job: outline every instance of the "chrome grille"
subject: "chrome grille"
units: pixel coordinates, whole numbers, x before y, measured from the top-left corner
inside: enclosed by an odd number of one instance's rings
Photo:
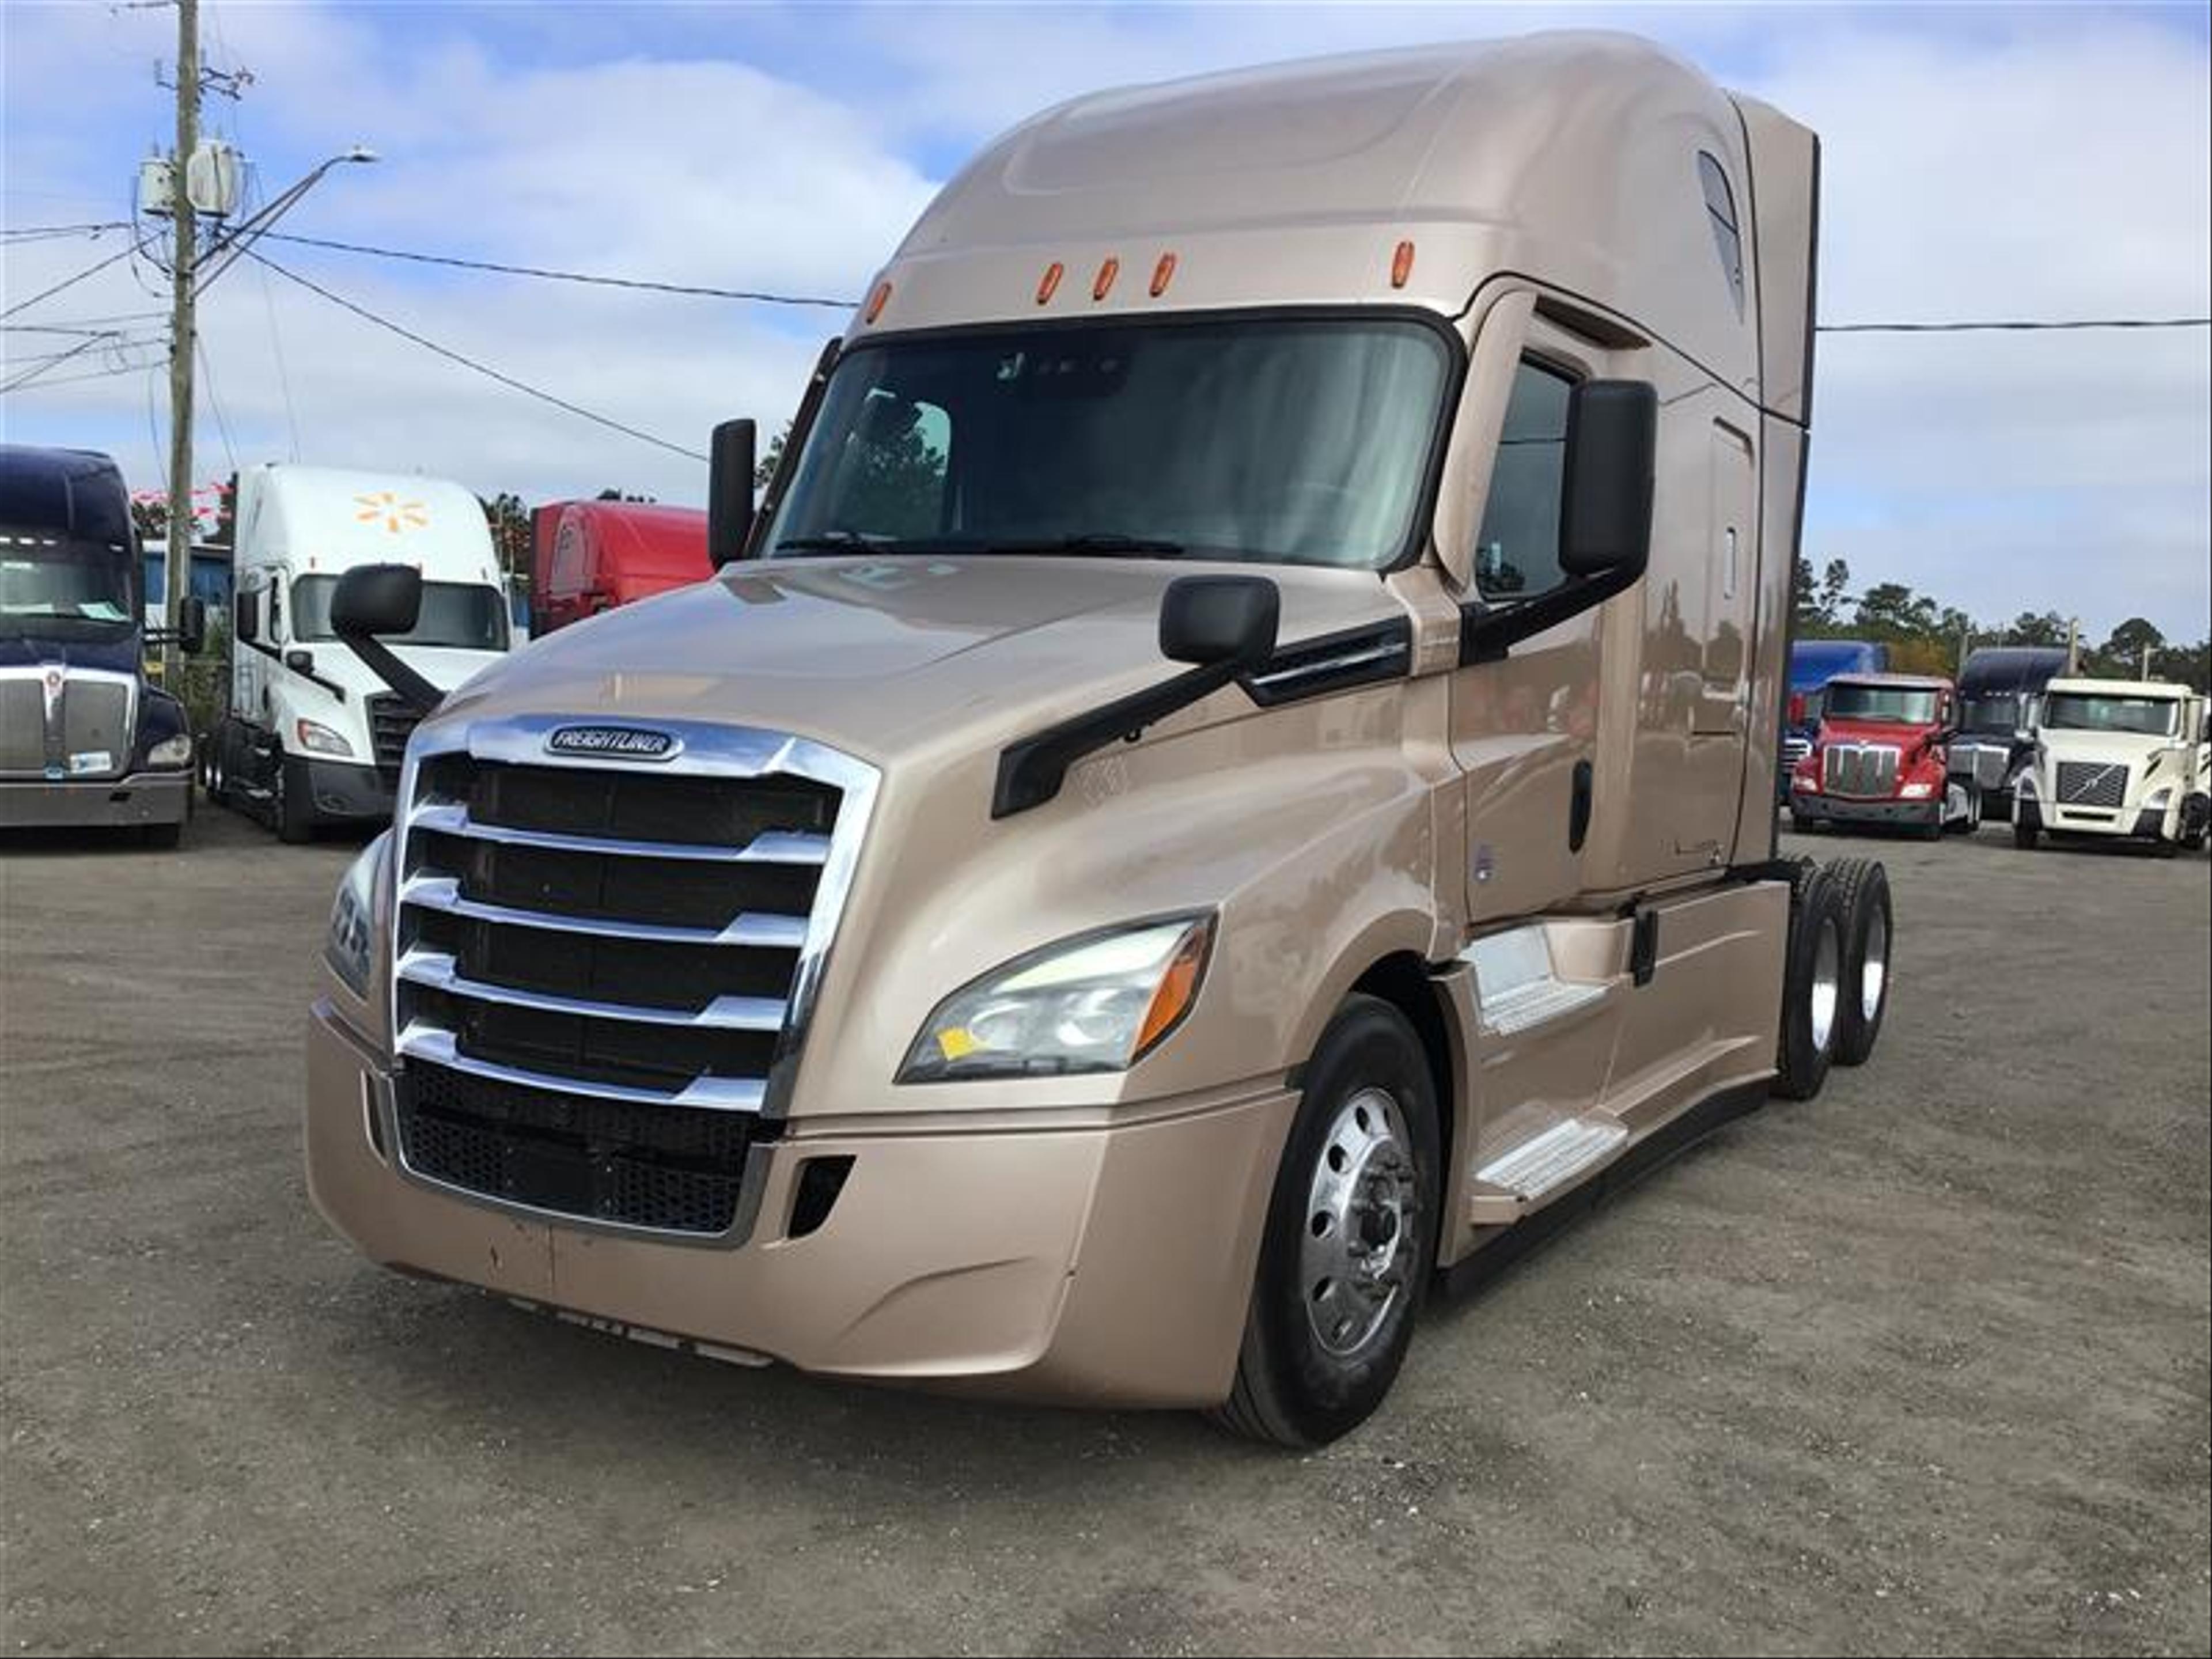
[[[106,777],[125,772],[130,763],[136,686],[129,677],[103,673],[95,676],[81,671],[70,674],[62,699],[62,746],[64,763],[72,776]],[[106,764],[97,763],[98,757],[106,757]]]
[[[741,1234],[733,1158],[777,1132],[810,1008],[874,798],[875,769],[819,744],[750,729],[652,722],[676,740],[669,762],[554,755],[545,741],[564,721],[534,719],[459,726],[418,741],[404,768],[392,987],[400,1152],[410,1175],[498,1204],[618,1230],[731,1243]],[[721,1150],[702,1163],[702,1136]]]
[[[1792,771],[1812,750],[1811,740],[1802,735],[1790,734],[1783,737],[1780,751],[1783,767],[1785,772]]]
[[[40,671],[11,672],[0,679],[0,772],[40,774],[45,769],[46,749],[46,722]]]
[[[1853,744],[1829,744],[1823,751],[1822,791],[1826,793],[1848,797],[1886,798],[1894,793],[1899,769],[1900,750],[1894,745]]]
[[[2058,803],[2065,805],[2117,809],[2124,805],[2130,772],[2125,763],[2104,763],[2061,762],[2057,763],[2056,781]]]
[[[41,664],[0,670],[0,772],[91,779],[113,778],[126,772],[131,758],[138,687],[135,676],[109,670],[68,669],[58,664]]]

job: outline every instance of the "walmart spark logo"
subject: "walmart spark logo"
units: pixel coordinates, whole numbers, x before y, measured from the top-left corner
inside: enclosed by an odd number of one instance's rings
[[[354,496],[357,507],[356,521],[367,524],[380,523],[386,532],[394,535],[428,525],[428,511],[420,501],[402,501],[395,492],[388,490]]]

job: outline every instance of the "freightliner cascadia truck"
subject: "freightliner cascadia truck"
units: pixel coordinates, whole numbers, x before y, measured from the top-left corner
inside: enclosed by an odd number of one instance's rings
[[[1808,416],[1817,146],[1809,131],[1636,40],[1582,33],[1302,64],[1078,99],[1011,131],[948,184],[877,276],[806,389],[779,473],[755,507],[750,421],[717,428],[708,498],[714,580],[578,623],[480,675],[424,719],[408,745],[395,823],[340,886],[308,1037],[307,1175],[321,1212],[369,1257],[654,1340],[823,1373],[1056,1401],[1209,1408],[1230,1428],[1285,1444],[1323,1443],[1362,1421],[1392,1384],[1437,1270],[1473,1266],[1696,1128],[1867,1055],[1882,1017],[1891,915],[1881,866],[1778,861],[1772,803]],[[333,624],[365,652],[413,619],[410,571],[349,575]]]

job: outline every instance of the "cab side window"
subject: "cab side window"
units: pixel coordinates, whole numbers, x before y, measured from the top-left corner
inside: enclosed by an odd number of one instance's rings
[[[283,637],[283,587],[280,580],[272,580],[267,591],[268,606],[268,636],[272,642],[280,642]]]
[[[1567,412],[1572,382],[1566,374],[1534,360],[1523,360],[1516,370],[1505,414],[1476,546],[1474,566],[1478,589],[1486,599],[1510,600],[1548,593],[1565,580],[1559,556]]]

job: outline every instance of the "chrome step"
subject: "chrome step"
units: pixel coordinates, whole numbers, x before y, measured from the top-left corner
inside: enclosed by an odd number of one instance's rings
[[[1602,1000],[1609,989],[1605,983],[1562,980],[1555,975],[1546,928],[1539,924],[1483,937],[1460,953],[1474,970],[1477,1006],[1484,1028],[1498,1036],[1513,1036],[1550,1022]]]
[[[1627,1139],[1628,1129],[1618,1121],[1578,1119],[1564,1121],[1538,1134],[1477,1171],[1479,1181],[1514,1193],[1525,1200],[1539,1199],[1608,1157]]]

